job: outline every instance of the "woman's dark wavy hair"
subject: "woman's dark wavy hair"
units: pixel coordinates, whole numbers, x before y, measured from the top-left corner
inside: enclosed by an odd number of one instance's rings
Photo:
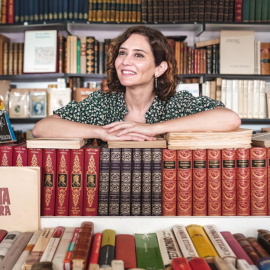
[[[107,80],[109,92],[125,92],[125,88],[120,82],[117,76],[115,65],[115,61],[118,55],[120,46],[133,34],[139,34],[145,36],[149,41],[150,46],[154,55],[155,63],[156,66],[160,65],[165,60],[168,64],[168,68],[162,75],[158,77],[158,87],[154,89],[156,94],[160,100],[167,100],[175,94],[177,82],[178,82],[177,73],[177,69],[175,57],[170,45],[164,35],[160,31],[144,26],[135,26],[129,28],[123,33],[111,41],[108,51],[107,72]]]

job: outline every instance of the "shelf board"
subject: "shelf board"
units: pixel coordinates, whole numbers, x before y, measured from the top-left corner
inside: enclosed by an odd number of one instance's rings
[[[43,118],[9,118],[11,125],[14,124],[34,124],[38,122],[38,121],[42,119]]]
[[[227,23],[221,22],[223,23],[204,23],[204,31],[211,31],[230,30],[247,30],[259,32],[269,32],[270,30],[270,24],[268,23],[235,23],[229,22],[231,23]]]
[[[266,119],[241,119],[243,125],[244,124],[270,124],[270,119],[268,118]]]
[[[42,81],[54,81],[58,79],[56,78],[65,78],[65,74],[63,73],[50,73],[46,74],[30,74],[12,75],[0,75],[0,80],[8,80],[21,82],[21,81],[25,82]]]
[[[247,74],[204,74],[205,79],[213,79],[218,78],[229,79],[246,80],[270,80],[270,75],[265,75]]]

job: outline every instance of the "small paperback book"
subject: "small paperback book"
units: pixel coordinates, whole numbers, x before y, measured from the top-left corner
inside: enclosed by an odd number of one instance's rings
[[[14,133],[12,128],[7,114],[4,107],[4,103],[0,96],[0,143],[4,143],[14,141],[16,140]]]

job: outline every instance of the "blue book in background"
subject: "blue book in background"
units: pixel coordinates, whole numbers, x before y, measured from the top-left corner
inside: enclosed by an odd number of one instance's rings
[[[20,22],[20,0],[14,0],[14,22],[16,23]]]
[[[38,0],[39,4],[38,6],[39,12],[38,10],[39,14],[39,21],[43,21],[44,19],[44,1],[42,0]]]
[[[43,18],[44,21],[48,21],[49,17],[49,1],[43,1],[43,8],[44,12],[43,15],[44,13]]]
[[[28,12],[28,20],[29,22],[33,22],[34,18],[34,4],[35,0],[27,0],[28,4],[27,2]]]
[[[260,270],[269,270],[270,268],[270,258],[268,257],[264,257],[266,258],[260,258],[258,261],[257,265]]]
[[[34,1],[33,14],[34,14],[33,17],[33,21],[35,22],[39,21],[39,6],[40,2],[38,1]]]
[[[54,0],[49,0],[48,3],[48,19],[49,21],[53,20],[53,12],[54,4]]]
[[[58,1],[52,0],[52,10],[53,20],[58,20],[58,11],[59,13],[58,7]],[[61,0],[59,2],[63,2]]]
[[[83,1],[81,0],[73,0],[74,2],[73,16],[74,20],[78,20],[79,16],[79,5],[80,7],[79,2]]]
[[[59,21],[63,20],[63,0],[60,0],[56,1],[58,4],[57,11],[58,9],[58,20],[61,20]]]
[[[84,0],[79,0],[78,16],[78,19],[81,20],[83,19],[83,8]]]
[[[68,0],[60,0],[58,1],[62,1],[63,9],[63,19],[66,20],[68,19]]]
[[[74,18],[74,13],[73,15],[74,9],[74,0],[68,0],[68,18],[69,20],[73,20]]]
[[[83,13],[82,11],[83,15],[83,20],[88,21],[88,17],[89,7],[89,1],[87,0],[83,0]]]
[[[20,11],[19,9],[20,18],[19,16],[19,22],[24,22],[25,20],[25,5],[21,3],[19,6]]]

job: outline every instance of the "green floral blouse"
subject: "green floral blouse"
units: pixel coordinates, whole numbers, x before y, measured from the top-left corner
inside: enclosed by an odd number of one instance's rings
[[[99,91],[95,91],[88,96],[87,98],[80,102],[72,101],[65,106],[53,112],[64,119],[83,123],[102,126],[117,121],[124,121],[124,116],[128,113],[124,98],[124,93],[112,93],[110,94]],[[211,99],[205,96],[199,97],[195,97],[187,91],[181,91],[177,93],[167,101],[162,101],[156,96],[151,106],[145,115],[146,123],[152,124],[177,118],[182,117],[215,108],[217,106],[224,106],[222,102]]]

